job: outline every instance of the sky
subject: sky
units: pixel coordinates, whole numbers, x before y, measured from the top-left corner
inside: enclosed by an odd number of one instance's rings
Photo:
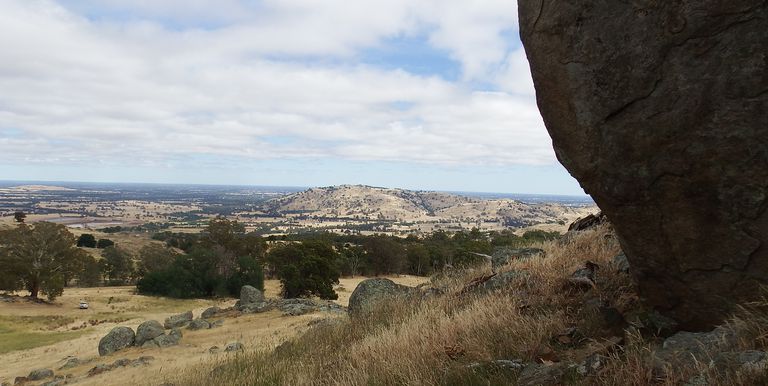
[[[299,186],[358,184],[416,189],[518,193],[585,194],[576,182],[557,161],[537,107],[530,72],[518,35],[516,1],[501,0],[0,0],[0,180],[188,183]]]

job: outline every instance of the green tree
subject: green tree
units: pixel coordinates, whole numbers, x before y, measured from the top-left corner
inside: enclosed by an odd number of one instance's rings
[[[93,234],[89,234],[85,233],[87,234],[82,234],[77,240],[77,246],[79,247],[96,248],[97,244],[97,241]]]
[[[100,285],[102,282],[102,266],[92,255],[86,255],[83,260],[80,268],[76,274],[79,287],[94,287]]]
[[[106,239],[99,239],[96,245],[96,247],[100,249],[104,249],[115,245],[115,244],[112,240]]]
[[[18,211],[14,213],[14,220],[18,223],[24,223],[24,222],[26,218],[27,217],[25,213],[21,211]]]
[[[284,298],[291,298],[315,295],[323,299],[337,299],[338,296],[333,289],[333,285],[339,282],[340,273],[336,263],[338,256],[329,242],[318,240],[307,240],[300,243],[292,243],[279,246],[270,251],[267,256],[267,262],[272,266],[281,282],[282,286],[282,293]]]
[[[111,285],[124,285],[130,281],[134,274],[134,266],[132,257],[129,252],[121,248],[114,246],[110,246],[105,248],[102,254],[103,258],[102,262],[103,266],[103,270]]]
[[[408,271],[413,274],[421,276],[431,274],[431,263],[430,254],[427,248],[422,243],[413,243],[408,245],[407,249]]]
[[[178,253],[171,249],[157,244],[151,244],[144,247],[139,251],[138,258],[137,277],[144,277],[149,272],[165,270],[173,264]]]
[[[377,275],[392,273],[400,273],[404,271],[407,263],[407,257],[405,247],[392,237],[381,235],[376,235],[367,238],[364,244],[368,261],[368,266],[372,274]]]
[[[63,225],[44,222],[40,222],[33,225],[21,224],[14,229],[5,231],[0,234],[0,265],[5,273],[4,286],[17,287],[4,289],[27,289],[32,297],[36,299],[41,291],[51,300],[62,294],[67,278],[74,275],[85,257],[85,252],[75,247],[75,238]]]

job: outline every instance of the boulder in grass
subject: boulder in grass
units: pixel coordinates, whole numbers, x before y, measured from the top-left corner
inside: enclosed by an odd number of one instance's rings
[[[54,374],[53,370],[49,369],[37,369],[32,371],[31,371],[27,377],[28,379],[32,381],[36,381],[52,377],[54,376]]]
[[[159,336],[163,335],[165,332],[163,326],[157,321],[153,320],[149,320],[144,322],[137,328],[135,342],[135,346],[142,346],[146,342],[150,341]]]
[[[349,302],[348,312],[350,316],[358,316],[369,312],[374,306],[379,301],[396,297],[405,297],[417,291],[413,288],[397,284],[391,280],[383,278],[373,278],[364,280],[356,287],[351,296]]]
[[[114,328],[105,336],[100,341],[98,347],[99,355],[101,356],[108,355],[117,351],[124,349],[133,345],[135,341],[135,333],[130,327],[119,326]]]
[[[193,315],[192,311],[187,311],[187,312],[169,317],[169,318],[165,319],[164,328],[169,329],[183,327],[190,323],[193,319]]]

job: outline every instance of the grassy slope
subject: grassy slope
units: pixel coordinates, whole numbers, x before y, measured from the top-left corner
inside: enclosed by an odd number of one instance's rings
[[[287,384],[320,385],[459,385],[516,384],[515,374],[473,372],[468,364],[497,359],[521,359],[527,362],[559,362],[578,363],[594,352],[609,356],[607,363],[598,373],[583,378],[571,370],[562,381],[567,384],[634,385],[662,384],[669,385],[679,384],[697,373],[710,371],[702,367],[691,369],[674,369],[666,379],[654,378],[650,352],[660,338],[631,329],[628,333],[605,322],[597,308],[588,306],[600,300],[626,314],[641,309],[627,274],[618,273],[611,259],[620,251],[617,243],[608,227],[581,233],[567,242],[554,242],[541,245],[548,257],[512,262],[502,270],[527,271],[501,292],[485,295],[462,294],[461,290],[471,279],[488,273],[487,268],[460,272],[451,277],[433,280],[434,285],[445,290],[445,295],[415,302],[404,302],[398,298],[383,304],[372,317],[361,320],[351,320],[345,316],[319,325],[275,350],[269,348],[252,352],[214,364],[192,368],[170,381],[186,385],[264,385]],[[766,312],[753,310],[734,320],[732,325],[744,338],[744,348],[765,348]],[[601,265],[595,289],[579,290],[568,287],[567,276],[584,265],[586,259]],[[732,374],[725,378],[711,377],[711,384],[754,384],[763,380],[740,374]],[[575,327],[584,338],[577,344],[562,344],[555,338],[568,327]],[[624,345],[608,351],[609,342],[620,337]]]

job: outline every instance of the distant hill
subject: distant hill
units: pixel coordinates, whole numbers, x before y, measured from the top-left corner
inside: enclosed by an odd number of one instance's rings
[[[377,219],[408,222],[449,222],[453,221],[474,222],[502,222],[511,227],[519,227],[550,223],[560,224],[567,223],[596,210],[594,206],[573,207],[555,203],[546,203],[532,204],[510,199],[481,199],[440,192],[416,191],[356,185],[337,186],[313,188],[271,200],[266,203],[267,210],[285,215],[298,213],[312,216],[336,218],[363,219]]]

